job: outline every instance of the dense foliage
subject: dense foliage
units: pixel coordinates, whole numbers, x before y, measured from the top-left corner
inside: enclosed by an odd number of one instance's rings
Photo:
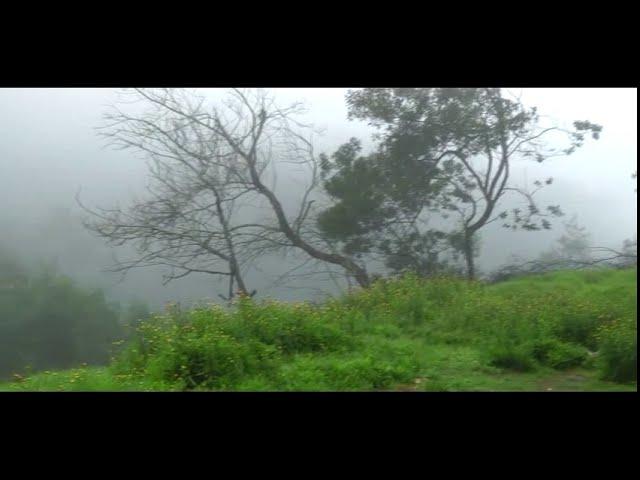
[[[530,230],[551,229],[550,217],[562,215],[559,206],[551,205],[543,208],[534,201],[534,194],[541,188],[552,183],[552,178],[533,181],[534,188],[514,186],[510,178],[515,160],[533,160],[539,163],[556,156],[572,154],[588,137],[599,138],[602,127],[587,121],[575,121],[572,130],[543,125],[536,108],[525,107],[518,99],[508,98],[500,88],[366,88],[348,92],[347,99],[350,118],[364,120],[379,130],[376,136],[380,141],[374,154],[360,155],[360,142],[354,138],[331,155],[321,157],[325,190],[334,202],[319,215],[319,227],[329,238],[340,243],[345,254],[362,256],[373,254],[384,257],[387,267],[393,271],[413,271],[419,273],[436,273],[459,256],[464,257],[467,276],[472,279],[476,276],[474,258],[479,254],[478,234],[488,224],[498,220],[505,228]],[[568,141],[565,148],[552,148],[546,137],[555,133]],[[505,210],[505,199],[510,195],[523,206]],[[454,224],[443,228],[442,221],[450,218]]]
[[[104,364],[108,362],[113,342],[123,336],[117,311],[106,302],[103,292],[99,290],[90,291],[79,288],[68,278],[58,274],[50,268],[42,268],[34,273],[30,272],[16,260],[5,254],[0,259],[0,377],[6,377],[15,373],[52,368],[67,368],[85,363],[90,364]]]
[[[623,384],[619,388],[636,388],[637,330],[636,269],[549,273],[491,285],[443,277],[427,281],[411,274],[397,280],[378,280],[372,287],[316,306],[305,303],[258,302],[242,297],[231,311],[214,305],[187,311],[173,309],[142,322],[137,338],[130,342],[108,370],[80,370],[38,376],[11,387],[24,389],[127,390],[239,390],[243,391],[330,390],[544,390],[546,379],[564,375],[567,382],[580,381],[583,389],[616,389],[612,381]],[[575,384],[557,388],[576,389]]]

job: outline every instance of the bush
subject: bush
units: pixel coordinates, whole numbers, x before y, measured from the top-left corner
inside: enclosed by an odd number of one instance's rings
[[[546,338],[533,343],[532,348],[532,353],[535,359],[541,363],[556,369],[564,369],[582,365],[588,358],[588,350],[584,347],[579,345],[563,342],[554,338]]]
[[[637,318],[628,317],[610,323],[601,327],[598,332],[599,348],[599,354],[597,364],[599,368],[601,377],[606,380],[610,380],[618,382],[626,382],[637,381]]]
[[[388,388],[396,384],[410,382],[418,375],[420,365],[416,358],[415,346],[399,341],[382,341],[371,338],[364,350],[345,355],[315,356],[308,354],[295,356],[291,362],[283,365],[279,372],[276,390],[311,391],[378,390]]]
[[[177,312],[172,315],[153,317],[141,323],[136,338],[118,358],[114,365],[114,373],[131,372],[155,380],[174,383],[180,385],[185,389],[206,388],[224,388],[234,383],[245,374],[272,366],[272,361],[278,354],[275,348],[253,341],[241,342],[224,332],[223,327],[225,316],[224,312],[212,308],[206,316],[201,309],[184,314]]]
[[[558,272],[550,276],[527,278],[490,286],[479,283],[440,278],[424,280],[411,276],[392,281],[376,283],[373,287],[315,306],[304,303],[259,302],[242,298],[231,311],[214,306],[183,312],[176,311],[144,321],[111,369],[117,382],[128,388],[159,388],[175,390],[325,391],[393,389],[395,385],[412,384],[417,377],[430,377],[428,388],[469,389],[484,375],[498,373],[498,368],[526,372],[543,365],[557,369],[579,366],[588,367],[587,360],[595,362],[605,378],[626,381],[636,378],[635,305],[632,288],[636,279],[626,272],[617,272],[601,282],[588,282],[575,272]],[[600,348],[600,357],[590,358],[587,351]],[[456,360],[458,352],[473,352],[460,361]],[[446,353],[446,358],[437,356],[438,348]]]
[[[346,333],[340,329],[333,318],[322,315],[321,310],[308,304],[285,304],[273,302],[259,305],[248,299],[241,302],[232,322],[228,322],[226,329],[240,340],[252,338],[269,345],[275,346],[285,354],[334,350],[350,346],[350,339]]]
[[[224,389],[231,388],[246,378],[258,375],[268,379],[274,376],[284,356],[307,352],[337,351],[353,344],[351,338],[335,324],[322,317],[322,311],[305,304],[286,305],[272,302],[257,306],[251,299],[243,299],[235,311],[227,312],[218,307],[196,309],[189,312],[173,312],[169,315],[153,317],[141,323],[135,338],[114,363],[114,373],[131,372],[157,380],[174,382],[186,389]],[[263,384],[265,380],[261,378],[257,384]]]
[[[597,314],[598,309],[595,305],[591,305],[587,303],[579,303],[576,305],[568,305],[560,310],[557,336],[567,342],[576,343],[591,348],[595,348],[597,343],[595,334],[601,322]]]
[[[496,343],[487,348],[487,352],[489,357],[489,364],[496,367],[522,372],[532,371],[536,365],[530,346],[525,344],[509,343],[500,342],[502,343]]]

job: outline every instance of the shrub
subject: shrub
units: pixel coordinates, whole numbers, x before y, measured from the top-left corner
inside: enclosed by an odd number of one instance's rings
[[[637,381],[637,318],[628,317],[610,323],[601,327],[597,335],[599,342],[599,354],[597,364],[599,368],[601,377],[604,379],[619,382],[626,382]]]
[[[365,349],[351,354],[334,354],[326,356],[318,356],[307,354],[295,356],[292,361],[282,366],[278,373],[277,390],[302,391],[312,391],[376,390],[385,389],[396,384],[410,382],[418,375],[420,365],[416,358],[414,346],[401,341],[380,341],[372,338]]]
[[[617,273],[602,281],[588,283],[576,272],[558,272],[552,275],[530,278],[489,286],[478,283],[441,278],[421,279],[410,275],[396,280],[376,283],[373,287],[315,306],[305,303],[258,302],[242,298],[231,311],[215,306],[154,317],[141,325],[139,331],[113,365],[113,373],[129,385],[161,386],[172,389],[295,390],[364,390],[392,388],[396,385],[410,383],[426,372],[420,364],[428,368],[429,389],[437,388],[439,377],[451,389],[470,388],[480,373],[497,373],[498,368],[526,372],[543,365],[558,369],[589,365],[587,361],[595,362],[604,378],[625,381],[636,378],[636,312],[631,279],[626,272]],[[459,362],[453,356],[434,363],[434,350],[443,347],[446,352],[472,351],[474,355]],[[448,378],[473,371],[474,375],[463,381]],[[600,347],[600,357],[590,358],[587,351]]]
[[[308,304],[294,304],[290,305],[272,302],[268,304],[258,305],[249,300],[244,300],[239,306],[237,314],[227,328],[235,337],[241,340],[252,338],[269,345],[276,346],[285,354],[326,351],[350,346],[350,338],[340,329],[335,320],[322,315],[320,310]]]
[[[560,310],[558,329],[558,337],[568,342],[576,343],[591,348],[595,348],[596,344],[595,334],[601,322],[598,318],[597,311],[597,306],[576,301],[577,305],[568,305]]]
[[[140,326],[136,339],[118,358],[114,364],[114,373],[131,372],[159,381],[175,383],[185,389],[208,388],[228,388],[245,375],[273,371],[278,363],[280,352],[277,347],[263,343],[258,340],[251,338],[240,340],[225,331],[225,324],[228,320],[228,315],[218,309],[203,310],[201,309],[177,316],[157,316],[143,322]]]
[[[530,346],[524,344],[520,344],[512,342],[499,342],[488,347],[487,351],[490,365],[501,368],[517,371],[524,372],[533,370],[536,365]]]
[[[579,345],[563,342],[554,338],[545,338],[532,343],[532,354],[536,360],[555,369],[564,369],[582,365],[588,358],[588,352],[586,348]]]

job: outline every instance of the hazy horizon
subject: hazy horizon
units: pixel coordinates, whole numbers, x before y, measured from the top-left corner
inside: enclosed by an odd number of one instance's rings
[[[3,208],[0,213],[1,245],[33,259],[57,259],[61,271],[75,278],[106,286],[113,285],[116,277],[101,273],[101,268],[109,265],[111,254],[100,239],[92,238],[79,223],[81,212],[75,202],[75,194],[81,189],[83,201],[90,206],[127,205],[130,196],[143,196],[147,172],[144,160],[128,151],[116,151],[105,147],[96,130],[107,105],[115,100],[114,89],[78,88],[61,89],[25,88],[0,88],[0,185]],[[575,120],[589,120],[603,126],[601,140],[587,144],[570,157],[553,159],[541,165],[532,163],[514,170],[513,181],[551,176],[556,181],[540,197],[541,201],[560,205],[568,218],[575,214],[597,245],[616,246],[637,233],[636,185],[630,175],[637,170],[637,89],[571,89],[536,88],[532,89],[507,89],[557,123],[568,126]],[[330,153],[353,136],[361,139],[366,150],[373,148],[372,128],[362,122],[348,121],[345,97],[346,89],[277,89],[271,89],[281,105],[303,100],[309,109],[305,119],[325,132],[317,138],[316,151]],[[123,299],[135,296],[156,305],[165,300],[191,301],[204,297],[214,298],[226,288],[224,284],[203,276],[179,280],[164,288],[160,283],[159,269],[134,273],[124,283],[109,287],[111,297]],[[513,233],[494,227],[482,233],[483,253],[478,261],[480,267],[489,270],[507,261],[511,255],[532,255],[549,248],[562,231],[560,220],[551,232]],[[271,293],[283,299],[309,298],[309,292],[283,288]],[[254,271],[256,288],[265,290],[268,281],[266,276]],[[289,185],[285,176],[279,179],[279,187]],[[220,89],[211,89],[211,95],[218,95]]]

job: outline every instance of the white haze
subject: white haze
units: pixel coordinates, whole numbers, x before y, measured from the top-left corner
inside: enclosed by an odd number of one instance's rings
[[[73,198],[80,187],[83,202],[91,206],[126,205],[133,195],[143,195],[146,178],[146,162],[130,152],[107,149],[95,131],[108,104],[115,100],[115,92],[109,89],[62,89],[0,89],[0,245],[8,247],[29,259],[45,258],[56,259],[60,269],[82,282],[108,286],[111,297],[126,300],[136,295],[156,305],[168,300],[194,301],[205,297],[212,298],[225,290],[224,284],[205,276],[183,279],[162,288],[159,269],[133,272],[124,283],[115,285],[116,276],[99,271],[111,262],[111,253],[101,242],[85,233],[79,221],[80,212]],[[587,119],[604,126],[600,141],[589,142],[572,156],[554,159],[544,164],[526,163],[514,170],[514,180],[554,177],[554,184],[541,194],[541,201],[560,205],[569,218],[574,213],[591,234],[595,245],[618,246],[637,232],[635,183],[630,176],[637,168],[637,89],[507,89],[555,121],[568,126],[575,120]],[[344,95],[348,89],[301,89],[272,89],[280,104],[303,100],[310,110],[305,120],[324,130],[324,135],[316,140],[316,151],[329,153],[352,137],[360,137],[366,150],[373,148],[372,129],[362,122],[348,122]],[[515,233],[492,227],[483,233],[480,266],[485,271],[497,267],[514,254],[532,256],[548,248],[561,232],[560,221],[552,232]],[[271,259],[263,265],[264,272],[252,274],[254,289],[285,299],[310,298],[314,291],[286,288],[268,289],[269,281],[283,268],[281,260]],[[278,187],[295,195],[291,177],[279,174]],[[211,90],[210,95],[217,96],[222,92]]]

